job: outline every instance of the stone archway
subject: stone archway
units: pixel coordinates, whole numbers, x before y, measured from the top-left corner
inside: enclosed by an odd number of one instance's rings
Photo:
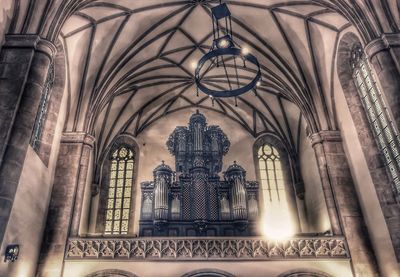
[[[106,270],[97,271],[95,272],[87,275],[84,277],[138,277],[138,276],[130,272],[125,271],[121,270],[113,269],[108,269]]]
[[[189,272],[181,276],[182,277],[235,277],[235,276],[225,271],[220,270],[216,269],[199,269],[201,270],[197,270]]]
[[[305,269],[297,269],[295,270],[291,270],[283,273],[277,276],[278,277],[330,277],[332,276],[328,274],[321,271]]]

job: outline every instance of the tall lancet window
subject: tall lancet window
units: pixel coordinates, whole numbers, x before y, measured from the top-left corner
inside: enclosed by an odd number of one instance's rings
[[[258,161],[259,179],[264,204],[263,215],[263,231],[266,236],[274,237],[287,236],[292,235],[295,231],[295,224],[293,218],[293,196],[292,198],[293,190],[286,184],[285,175],[286,170],[282,167],[287,164],[283,162],[280,151],[276,147],[268,143],[265,142],[258,147],[257,157]]]
[[[393,187],[398,195],[400,192],[400,138],[396,127],[386,103],[385,99],[374,79],[374,76],[370,65],[361,48],[359,47],[354,47],[352,54],[353,78],[355,83],[370,125],[378,146],[384,157],[385,163],[392,179]]]
[[[128,230],[130,213],[134,164],[134,154],[132,150],[123,146],[113,152],[111,157],[110,170],[109,184],[106,207],[105,234],[127,234]]]

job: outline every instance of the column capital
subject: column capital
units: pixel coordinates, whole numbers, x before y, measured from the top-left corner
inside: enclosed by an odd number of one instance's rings
[[[325,130],[312,134],[309,135],[309,138],[313,147],[317,144],[325,142],[341,142],[342,140],[341,136],[340,131],[336,130]]]
[[[388,34],[384,34],[379,38],[372,41],[366,45],[365,50],[365,51],[369,58],[373,57],[378,53],[387,49],[394,47],[400,47],[400,33],[392,33]]]
[[[56,47],[53,43],[45,39],[44,39],[37,35],[29,34],[23,35],[11,34],[5,36],[5,42],[3,46],[4,49],[11,48],[32,48],[32,49],[43,53],[51,58],[52,60],[56,53],[57,52]]]
[[[91,135],[87,133],[81,132],[64,132],[62,135],[61,139],[61,143],[69,143],[73,144],[76,143],[80,143],[93,147],[95,140],[95,138]]]

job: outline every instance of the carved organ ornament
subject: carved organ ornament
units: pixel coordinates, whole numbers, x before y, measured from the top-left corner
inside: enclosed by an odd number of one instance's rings
[[[222,158],[229,152],[230,142],[219,126],[207,125],[205,116],[197,111],[190,119],[188,127],[177,126],[167,141],[168,150],[175,158],[176,173],[163,162],[153,170],[155,180],[141,183],[142,194],[141,217],[139,230],[140,236],[210,236],[257,235],[256,223],[258,219],[259,209],[258,182],[246,182],[246,171],[235,162],[223,174],[224,181],[218,176],[222,169]]]

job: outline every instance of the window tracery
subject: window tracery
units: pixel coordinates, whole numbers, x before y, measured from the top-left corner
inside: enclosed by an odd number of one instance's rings
[[[396,193],[400,195],[400,138],[395,123],[392,118],[384,97],[374,78],[373,72],[367,59],[360,46],[356,46],[352,52],[351,60],[353,71],[353,79],[368,119],[370,125],[379,149],[383,155],[385,163],[393,183],[393,187]]]
[[[263,144],[258,151],[258,157],[260,173],[261,180],[264,199],[265,202],[282,202],[286,201],[285,189],[283,177],[282,168],[280,157],[278,150],[274,147],[268,144]]]
[[[134,156],[134,152],[130,149],[124,146],[122,146],[113,152],[111,157],[109,181],[106,208],[105,234],[127,234],[128,232],[132,194],[134,163],[135,163]]]
[[[257,141],[254,148],[257,165],[258,176],[260,184],[260,190],[263,200],[262,221],[263,231],[265,236],[275,237],[291,235],[297,231],[298,227],[296,223],[296,206],[294,198],[294,191],[289,178],[290,174],[289,163],[287,159],[287,154],[282,146],[278,147],[279,143],[278,139],[273,138],[266,136]]]

